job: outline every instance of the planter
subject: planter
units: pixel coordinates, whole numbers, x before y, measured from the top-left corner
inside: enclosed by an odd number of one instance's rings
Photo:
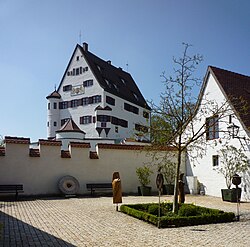
[[[138,195],[145,196],[150,196],[151,194],[151,187],[147,186],[138,186]]]
[[[233,202],[237,202],[237,192],[238,194],[238,201],[240,201],[241,195],[241,188],[235,189],[237,188],[232,188],[234,189],[221,189],[222,196],[222,200],[225,201]],[[237,191],[238,189],[238,193]]]
[[[174,195],[174,185],[172,184],[167,184],[163,186],[163,194],[166,195]]]

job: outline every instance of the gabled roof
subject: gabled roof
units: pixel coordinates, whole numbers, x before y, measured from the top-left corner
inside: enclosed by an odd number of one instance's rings
[[[56,131],[57,133],[60,132],[78,132],[86,134],[85,133],[85,132],[80,129],[72,119],[73,118],[69,118],[61,128],[60,130]]]
[[[131,75],[123,70],[112,65],[110,61],[105,61],[95,55],[88,50],[88,45],[84,42],[83,47],[77,44],[69,63],[60,84],[58,89],[59,89],[65,76],[74,54],[78,47],[86,60],[90,68],[94,74],[100,85],[105,91],[124,99],[130,102],[150,110],[150,108],[147,103],[137,86]]]
[[[221,88],[223,92],[232,105],[236,111],[241,120],[248,130],[250,130],[250,76],[243,75],[233,72],[218,68],[217,67],[209,66],[208,69],[208,73],[206,74],[210,73],[214,76],[217,82]]]

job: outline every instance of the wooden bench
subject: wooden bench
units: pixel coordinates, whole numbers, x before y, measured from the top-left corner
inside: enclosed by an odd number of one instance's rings
[[[87,189],[90,190],[91,190],[91,194],[93,197],[95,190],[112,190],[112,183],[89,183],[87,184],[86,185]]]
[[[23,189],[23,185],[19,184],[9,184],[7,185],[0,185],[0,193],[15,193],[15,197],[17,200],[18,194],[18,193],[22,193],[24,192]]]

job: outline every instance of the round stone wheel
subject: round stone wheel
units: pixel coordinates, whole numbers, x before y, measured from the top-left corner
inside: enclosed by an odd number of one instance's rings
[[[79,190],[80,186],[78,180],[72,176],[63,176],[59,181],[58,185],[59,189],[63,194],[68,195],[72,195],[76,194]]]

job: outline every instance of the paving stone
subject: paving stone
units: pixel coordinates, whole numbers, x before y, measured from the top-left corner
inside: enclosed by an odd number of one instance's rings
[[[241,203],[240,207],[241,217],[239,222],[223,224],[214,224],[188,227],[176,228],[159,229],[152,225],[138,220],[115,210],[111,197],[97,197],[93,198],[83,198],[55,199],[51,198],[10,202],[4,201],[0,201],[0,222],[4,224],[0,241],[0,246],[89,246],[106,246],[110,247],[115,246],[156,246],[217,246],[215,247],[232,246],[250,246],[250,203]],[[223,202],[220,198],[205,196],[186,196],[186,202],[191,203],[212,208],[217,208],[226,211],[236,212],[236,203]],[[158,202],[158,197],[143,197],[129,196],[123,198],[123,203],[131,203]],[[164,196],[161,201],[171,201],[172,197]]]

